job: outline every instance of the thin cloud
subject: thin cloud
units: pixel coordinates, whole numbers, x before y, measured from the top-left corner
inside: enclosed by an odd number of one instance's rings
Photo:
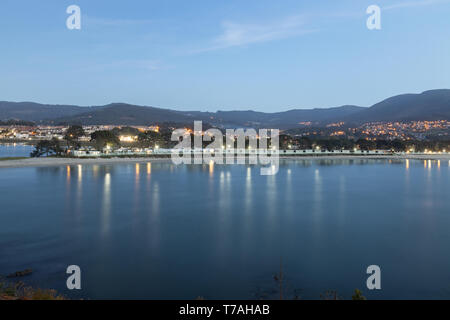
[[[218,36],[212,40],[212,44],[208,47],[195,51],[198,52],[210,51],[242,46],[258,43],[273,41],[297,36],[313,32],[313,30],[307,30],[305,27],[305,20],[303,16],[292,16],[276,22],[261,24],[243,24],[227,21],[222,23],[223,32]]]
[[[408,1],[387,6],[383,7],[383,10],[390,10],[402,8],[416,7],[427,6],[444,3],[449,3],[450,1],[448,0],[422,0],[420,1]]]
[[[83,18],[83,23],[84,23],[88,26],[92,26],[113,27],[117,27],[134,26],[139,25],[150,24],[154,22],[154,20],[146,19],[121,19],[107,18],[93,17],[84,15]]]

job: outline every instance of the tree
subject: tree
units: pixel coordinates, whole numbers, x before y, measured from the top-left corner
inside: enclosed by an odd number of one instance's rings
[[[76,149],[77,149],[81,146],[80,145],[78,141],[79,138],[85,135],[85,132],[82,126],[78,125],[71,125],[67,130],[63,139],[67,141],[67,145],[70,149],[71,146]]]
[[[144,133],[139,133],[138,136],[138,142],[140,147],[153,147],[156,145],[163,147],[167,146],[170,142],[170,140],[171,136],[166,136],[163,134],[159,132],[151,131],[147,131]]]
[[[295,144],[296,146],[297,141],[294,140],[291,136],[284,134],[280,134],[279,137],[279,142],[280,146],[278,147],[282,150],[284,150],[291,149]]]
[[[307,137],[302,137],[298,139],[297,143],[299,148],[302,149],[312,149],[312,141]]]
[[[400,140],[393,140],[392,143],[392,149],[394,149],[396,151],[406,151],[407,147],[405,142]]]
[[[132,127],[127,127],[117,128],[117,127],[112,130],[112,132],[117,136],[136,136],[141,132],[137,129]]]
[[[63,150],[60,145],[60,141],[55,138],[54,137],[51,141],[47,140],[39,141],[35,147],[35,150],[29,155],[32,157],[40,157],[44,155],[46,156],[55,155],[59,156],[62,154]]]
[[[151,144],[151,140],[149,136],[145,133],[142,133],[142,132],[138,134],[138,139],[137,139],[139,147],[149,147]]]
[[[58,156],[60,156],[62,155],[64,151],[60,144],[60,141],[56,138],[52,138],[52,140],[50,142],[50,148],[53,153]]]
[[[360,150],[368,151],[376,149],[377,144],[376,143],[376,142],[371,141],[364,139],[360,139],[355,143],[359,146]]]
[[[30,156],[33,157],[40,157],[46,154],[48,155],[49,151],[48,144],[49,146],[49,141],[45,140],[41,141],[40,141],[35,145],[35,149],[31,152]]]
[[[328,290],[324,292],[326,293],[320,295],[321,299],[324,300],[342,300],[342,298],[338,295],[337,291],[333,290]]]
[[[119,139],[113,132],[105,130],[100,130],[102,131],[97,131],[91,134],[91,141],[95,143],[95,146],[97,150],[101,151],[108,145],[112,146],[110,147],[115,147],[120,145],[120,141]]]
[[[352,296],[352,300],[367,300],[362,294],[362,293],[359,289],[355,289],[355,291],[353,295]]]

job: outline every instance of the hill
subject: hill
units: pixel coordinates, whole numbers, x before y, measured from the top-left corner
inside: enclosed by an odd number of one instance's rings
[[[49,105],[30,102],[12,102],[0,101],[0,120],[8,120],[12,119],[17,120],[32,121],[36,122],[68,116],[71,116],[85,112],[89,109],[82,107],[70,105]]]
[[[428,120],[450,120],[450,90],[446,89],[436,90],[426,91],[420,94],[405,94],[392,97],[382,101],[365,110],[351,115],[344,119],[348,122],[356,122],[397,121]]]
[[[147,125],[165,122],[185,123],[194,121],[194,119],[185,113],[171,110],[151,107],[138,106],[121,103],[115,103],[100,107],[97,107],[92,110],[74,115],[70,115],[55,119],[54,122],[65,123],[80,123],[84,125],[93,125],[97,124],[114,125]]]
[[[368,108],[348,105],[339,107],[319,109],[295,109],[283,112],[270,113],[258,112],[250,110],[244,111],[220,111],[216,112],[184,111],[178,111],[153,107],[132,105],[124,103],[115,103],[103,106],[84,107],[69,105],[48,105],[29,102],[0,102],[0,120],[20,120],[51,124],[70,124],[74,123],[88,125],[102,124],[113,125],[150,125],[164,122],[189,124],[196,120],[201,120],[212,125],[222,127],[236,127],[275,128],[286,129],[298,127],[300,122],[314,122],[320,125],[336,122],[356,123],[390,121],[435,120],[450,120],[450,89],[436,90],[426,91],[420,94],[404,94],[388,98]]]

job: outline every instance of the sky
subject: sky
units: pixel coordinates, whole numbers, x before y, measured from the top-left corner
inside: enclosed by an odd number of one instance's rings
[[[450,88],[450,0],[277,0],[193,0],[189,1],[167,0],[163,1],[143,0],[114,1],[108,0],[0,0],[0,100],[91,106],[119,102],[183,110],[215,111],[220,110],[254,110],[268,112],[277,112],[292,109],[333,107],[348,104],[370,106],[390,96],[405,93],[418,93],[429,89]],[[369,30],[366,25],[368,5],[381,6],[381,30]],[[72,4],[81,8],[81,30],[70,30],[66,27],[67,9]]]

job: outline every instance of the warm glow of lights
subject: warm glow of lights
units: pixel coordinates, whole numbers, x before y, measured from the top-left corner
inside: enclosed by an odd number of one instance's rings
[[[150,175],[151,173],[151,163],[147,163],[147,174]]]
[[[99,166],[98,165],[94,165],[92,168],[93,172],[93,176],[96,178],[98,174],[99,168]]]
[[[137,140],[137,136],[120,136],[119,139],[122,142],[133,142]]]
[[[209,163],[209,173],[211,177],[213,176],[214,172],[214,162],[212,159]]]
[[[110,193],[111,181],[111,175],[109,172],[105,174],[105,185],[104,183],[105,189],[105,193],[109,194]]]
[[[406,169],[409,169],[410,167],[410,163],[408,159],[406,161]]]
[[[139,188],[140,174],[140,165],[141,164],[137,163],[135,165],[135,182],[136,188]]]

